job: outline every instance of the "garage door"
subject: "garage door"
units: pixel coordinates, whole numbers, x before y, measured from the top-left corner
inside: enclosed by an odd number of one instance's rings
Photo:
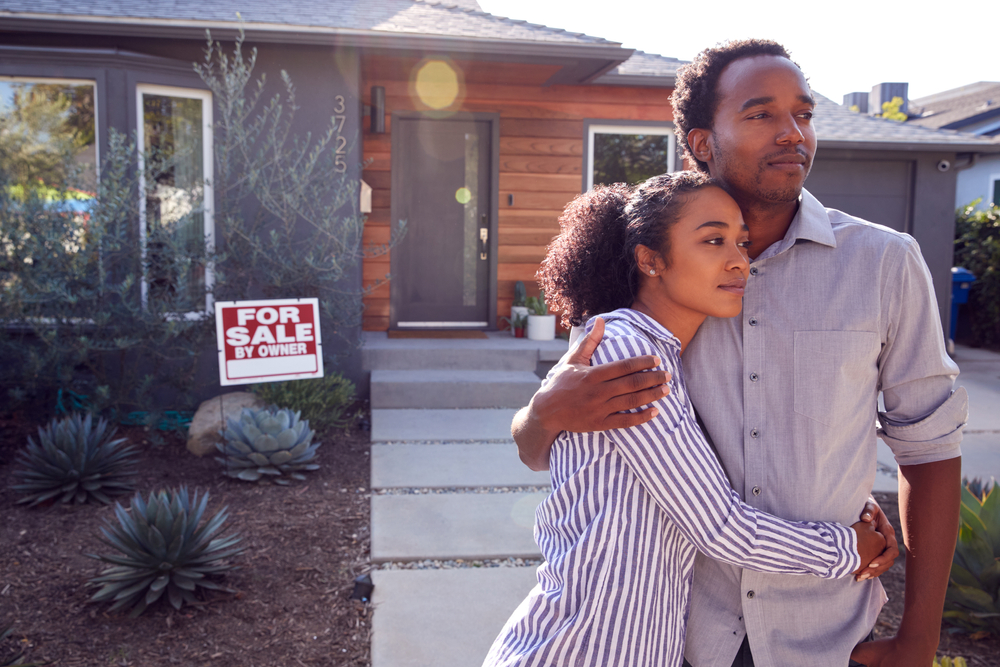
[[[909,230],[911,191],[913,162],[900,160],[871,161],[828,159],[816,157],[805,188],[827,207],[837,209],[858,217],[905,232]]]

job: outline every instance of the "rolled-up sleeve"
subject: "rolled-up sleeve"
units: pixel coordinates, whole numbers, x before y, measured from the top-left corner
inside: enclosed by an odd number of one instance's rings
[[[892,450],[899,465],[916,465],[950,459],[961,455],[962,431],[968,419],[968,397],[964,389],[953,387],[959,369],[947,354],[941,329],[941,322],[930,274],[915,240],[909,239],[903,247],[897,247],[898,257],[885,277],[882,311],[885,335],[879,362],[880,382],[885,408],[879,415],[879,435]]]

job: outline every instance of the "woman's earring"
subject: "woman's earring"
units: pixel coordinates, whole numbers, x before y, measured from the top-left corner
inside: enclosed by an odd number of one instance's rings
[[[655,275],[655,270],[651,269],[650,269],[649,273],[651,274],[649,275]]]

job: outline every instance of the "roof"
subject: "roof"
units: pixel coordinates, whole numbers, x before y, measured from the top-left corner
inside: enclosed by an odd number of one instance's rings
[[[618,42],[507,18],[483,12],[475,0],[299,0],[281,3],[279,10],[272,0],[212,0],[208,2],[193,0],[0,0],[0,20],[25,19],[73,19],[91,22],[97,19],[118,23],[152,23],[162,27],[199,24],[202,30],[210,24],[238,26],[238,12],[248,32],[256,28],[282,28],[291,32],[325,29],[343,32],[415,34],[511,41],[620,46]]]
[[[953,129],[962,129],[987,118],[1000,115],[1000,82],[979,82],[910,101],[909,109],[911,117],[908,123],[925,127]]]
[[[910,122],[903,123],[855,112],[813,91],[817,101],[816,114],[814,122],[820,147],[892,150],[938,150],[956,152],[1000,152],[1000,142],[959,132],[918,126]]]
[[[652,54],[637,50],[623,63],[606,74],[596,79],[593,83],[607,85],[632,85],[647,86],[651,85],[673,87],[676,81],[676,75],[678,68],[688,62],[675,58]]]

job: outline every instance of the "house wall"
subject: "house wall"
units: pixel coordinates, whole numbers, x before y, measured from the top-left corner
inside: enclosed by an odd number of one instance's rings
[[[1000,180],[1000,155],[980,155],[975,165],[958,172],[956,196],[954,204],[956,208],[964,207],[976,199],[982,199],[978,207],[980,210],[988,207],[993,195],[994,181]]]
[[[584,120],[671,121],[670,89],[609,86],[586,86],[544,85],[560,66],[474,61],[450,61],[462,80],[460,97],[447,111],[497,113],[500,117],[499,208],[497,274],[498,284],[497,315],[508,315],[516,281],[523,281],[530,296],[539,292],[534,277],[550,240],[558,233],[558,218],[565,205],[580,192],[584,157]],[[410,81],[424,56],[405,57],[362,54],[361,95],[367,104],[372,85],[386,88],[386,134],[372,134],[366,117],[362,130],[364,159],[369,161],[361,176],[373,188],[372,207],[365,230],[366,243],[387,244],[390,233],[391,113],[426,109],[411,91]],[[386,330],[390,322],[389,284],[383,284],[365,298],[365,330]],[[367,284],[384,278],[389,272],[391,252],[365,261],[363,274]]]
[[[950,311],[951,275],[954,247],[954,205],[957,175],[953,169],[942,172],[937,167],[940,160],[947,160],[953,165],[957,162],[955,153],[849,150],[826,149],[820,146],[805,187],[826,206],[912,235],[919,243],[933,280],[942,322],[943,331],[947,331]]]
[[[208,89],[193,69],[193,63],[204,61],[205,41],[109,36],[5,33],[0,29],[0,46],[30,47],[26,49],[0,52],[0,75],[94,79],[97,83],[99,138],[106,143],[110,127],[129,135],[137,129],[136,84],[145,83],[189,88]],[[297,110],[291,129],[292,134],[321,136],[327,132],[342,95],[345,117],[341,132],[346,138],[346,183],[357,183],[360,177],[361,150],[359,141],[360,105],[357,94],[359,75],[358,56],[356,50],[313,45],[257,44],[247,42],[244,46],[245,57],[256,47],[257,59],[253,77],[266,76],[262,105],[274,95],[286,92],[281,74],[286,71],[296,87]],[[337,369],[357,383],[361,381],[360,355],[355,348],[360,332],[360,323],[338,333],[323,331],[324,345],[340,359]],[[362,266],[359,261],[343,281],[346,290],[360,290]],[[217,374],[214,345],[205,354],[205,380],[210,382]],[[223,42],[223,51],[231,57],[234,44]],[[245,209],[245,215],[252,215],[254,210],[252,204]],[[57,49],[77,49],[81,51],[68,54]],[[255,86],[252,81],[246,92],[252,94]],[[223,244],[218,242],[219,251],[225,252]],[[114,49],[131,54],[114,54]],[[220,118],[217,105],[214,118]],[[277,296],[302,296],[297,293]]]

